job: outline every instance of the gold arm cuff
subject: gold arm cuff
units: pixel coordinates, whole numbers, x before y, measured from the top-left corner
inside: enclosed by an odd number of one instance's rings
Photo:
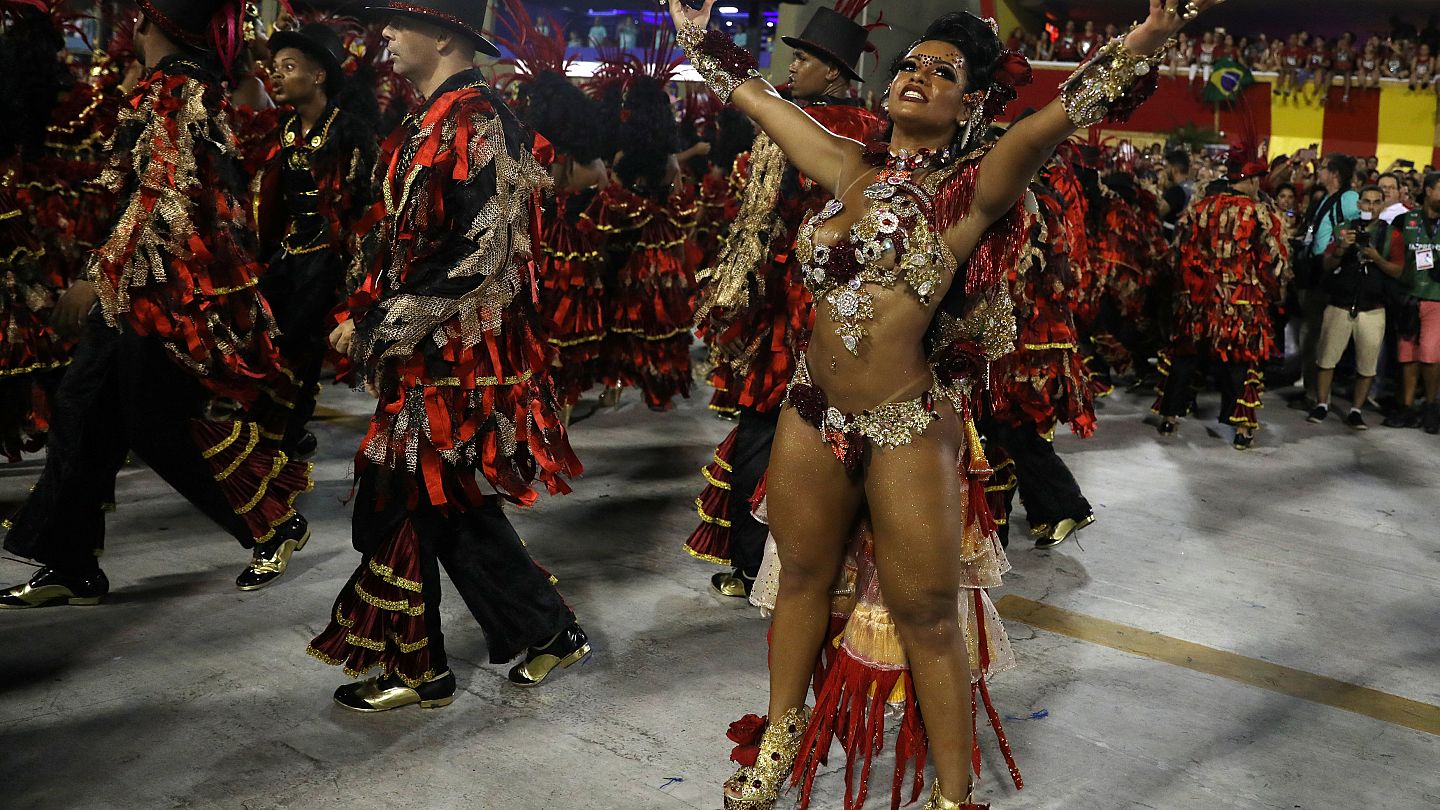
[[[722,103],[728,103],[735,89],[748,80],[761,77],[753,65],[747,67],[743,73],[736,73],[727,68],[716,55],[703,46],[707,31],[691,23],[687,23],[678,28],[676,41],[680,44],[691,63]],[[738,46],[730,46],[739,50]]]
[[[1170,40],[1154,53],[1147,55],[1135,54],[1124,45],[1128,32],[1102,46],[1093,59],[1076,70],[1062,85],[1062,100],[1069,119],[1079,128],[1087,128],[1104,120],[1112,104],[1122,97],[1136,82],[1159,66],[1175,41]]]

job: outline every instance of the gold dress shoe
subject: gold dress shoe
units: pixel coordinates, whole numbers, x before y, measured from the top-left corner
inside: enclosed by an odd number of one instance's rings
[[[366,713],[381,712],[418,704],[421,708],[436,708],[450,705],[455,700],[456,682],[453,673],[448,670],[414,687],[408,686],[395,674],[353,683],[339,687],[333,695],[335,702],[346,709]]]
[[[541,646],[528,649],[526,659],[510,670],[508,678],[515,685],[528,688],[538,686],[555,670],[567,668],[587,658],[592,653],[587,636],[577,623],[573,623]]]
[[[276,529],[276,534],[269,542],[255,546],[250,564],[236,579],[236,586],[243,591],[253,591],[267,586],[283,575],[293,554],[305,546],[311,534],[304,516],[298,514]]]
[[[722,596],[738,598],[748,598],[755,579],[746,577],[739,569],[733,571],[717,573],[711,577],[712,588]]]
[[[1092,513],[1078,519],[1066,518],[1057,522],[1053,527],[1048,535],[1040,537],[1036,542],[1036,548],[1042,549],[1057,546],[1065,541],[1076,532],[1094,523],[1096,518]]]
[[[42,568],[26,583],[12,587],[0,593],[0,609],[26,609],[65,605],[89,606],[98,605],[108,592],[108,581],[103,572],[98,569],[83,573],[63,572],[47,566]]]
[[[1049,534],[1053,530],[1053,525],[1049,523],[1038,523],[1030,526],[1029,533],[1032,538],[1038,539]]]

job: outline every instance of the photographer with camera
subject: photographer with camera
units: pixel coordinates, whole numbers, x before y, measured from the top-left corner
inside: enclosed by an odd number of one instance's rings
[[[1336,367],[1350,342],[1354,341],[1356,374],[1351,409],[1344,422],[1353,429],[1363,430],[1367,428],[1361,412],[1377,372],[1378,360],[1385,333],[1386,313],[1385,307],[1388,289],[1404,272],[1404,244],[1377,215],[1383,206],[1384,194],[1378,186],[1371,185],[1360,191],[1359,217],[1341,225],[1322,258],[1319,287],[1327,297],[1318,343],[1316,365],[1317,403],[1308,416],[1308,422],[1321,423],[1329,416],[1329,401]]]
[[[1397,219],[1394,224],[1404,240],[1405,262],[1402,283],[1408,286],[1409,301],[1401,308],[1408,311],[1402,316],[1398,356],[1403,369],[1400,408],[1383,422],[1388,427],[1414,427],[1422,424],[1428,434],[1440,433],[1440,265],[1440,202],[1440,173],[1433,172],[1425,176],[1422,187],[1422,207]],[[1423,381],[1426,403],[1423,413],[1414,406],[1417,384]]]
[[[1341,154],[1331,154],[1316,169],[1316,179],[1319,187],[1324,189],[1326,195],[1308,209],[1300,231],[1303,235],[1293,264],[1299,302],[1299,356],[1307,407],[1316,407],[1321,401],[1316,373],[1320,332],[1328,297],[1320,282],[1324,274],[1323,259],[1342,225],[1360,218],[1359,195],[1352,187],[1356,166],[1356,158]],[[1307,158],[1313,152],[1306,150],[1304,154]]]

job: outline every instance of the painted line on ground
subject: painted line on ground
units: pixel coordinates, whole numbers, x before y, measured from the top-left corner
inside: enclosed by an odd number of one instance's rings
[[[1043,630],[1278,693],[1329,706],[1440,737],[1440,707],[1354,684],[1063,609],[1014,595],[1006,595],[995,603],[1003,618]]]

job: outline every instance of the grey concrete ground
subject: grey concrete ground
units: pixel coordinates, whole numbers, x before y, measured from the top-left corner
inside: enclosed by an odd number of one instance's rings
[[[317,535],[276,587],[245,595],[232,588],[246,556],[142,467],[123,472],[105,565],[114,589],[106,606],[0,613],[0,808],[85,808],[719,808],[719,785],[728,774],[726,723],[764,705],[765,626],[754,610],[707,590],[713,567],[686,557],[679,545],[693,526],[699,467],[728,429],[696,400],[667,415],[647,412],[634,397],[575,426],[575,443],[589,470],[574,493],[513,516],[537,558],[554,572],[596,644],[592,661],[534,692],[508,687],[503,668],[487,665],[483,637],[453,595],[445,605],[448,647],[464,693],[450,708],[360,717],[329,703],[341,674],[302,653],[356,560],[347,536],[348,460],[370,399],[332,388],[323,399],[334,415],[316,426],[322,440],[317,489],[303,503]],[[1077,541],[1043,553],[1017,542],[1006,593],[1433,704],[1440,704],[1439,437],[1379,429],[1356,435],[1336,423],[1311,426],[1272,395],[1257,450],[1241,455],[1192,420],[1165,444],[1141,420],[1149,399],[1121,394],[1106,400],[1095,440],[1058,439],[1100,517]],[[1440,737],[1011,622],[1021,668],[993,684],[999,708],[1013,719],[1007,725],[1028,784],[1020,794],[1007,787],[989,734],[983,796],[997,808],[1190,808],[1213,810],[1440,807]],[[0,468],[0,502],[21,499],[39,468],[29,463]],[[814,807],[836,809],[843,786],[831,763]],[[0,581],[21,582],[32,569],[0,559]],[[870,806],[886,806],[882,779]]]

